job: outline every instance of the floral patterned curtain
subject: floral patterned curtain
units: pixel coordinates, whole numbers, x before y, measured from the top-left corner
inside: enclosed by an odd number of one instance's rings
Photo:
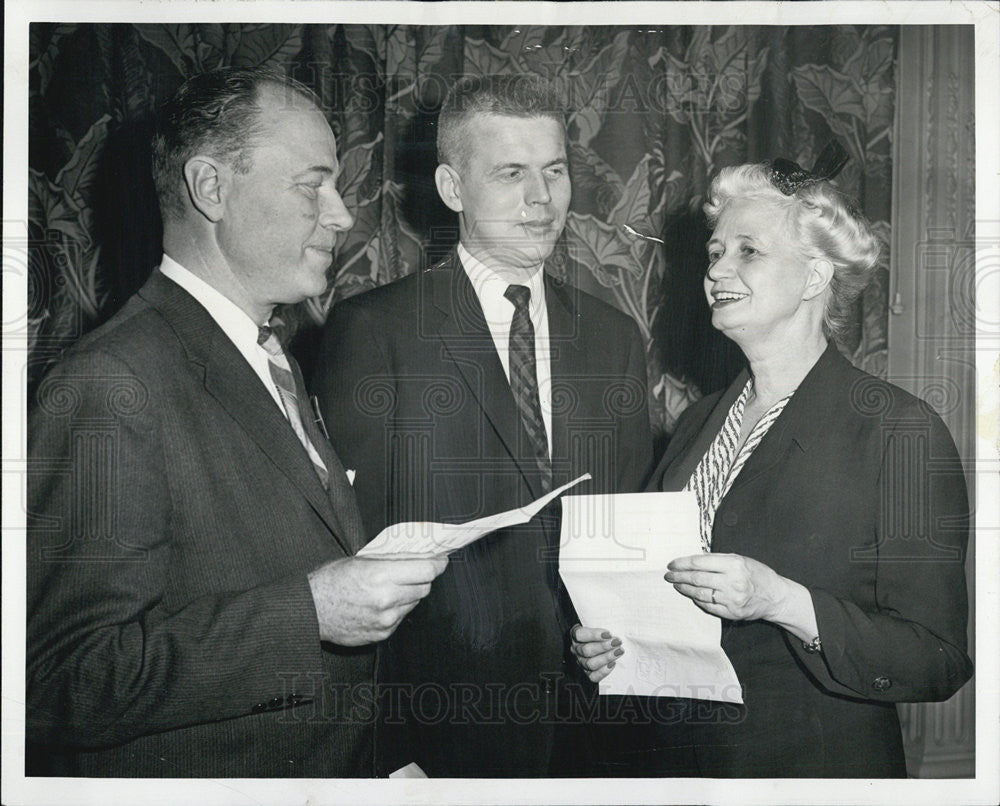
[[[148,164],[152,113],[188,75],[219,66],[267,64],[280,67],[317,90],[337,137],[342,161],[341,192],[357,223],[338,246],[328,292],[282,314],[295,334],[293,349],[309,370],[319,326],[335,301],[404,276],[437,259],[457,240],[457,220],[437,199],[433,183],[436,112],[450,83],[461,74],[533,72],[554,80],[570,108],[568,132],[574,194],[566,231],[546,269],[611,302],[634,318],[647,342],[653,426],[667,434],[686,404],[726,383],[741,365],[738,351],[711,328],[702,290],[707,232],[701,208],[709,181],[721,166],[785,155],[808,167],[829,139],[838,138],[852,156],[839,181],[861,204],[887,247],[879,274],[858,305],[854,329],[841,348],[861,367],[883,375],[886,357],[888,236],[897,29],[877,26],[754,27],[658,26],[587,27],[256,24],[33,24],[30,29],[30,383],[65,346],[113,313],[142,283],[159,259],[160,225]],[[664,245],[629,234],[626,228],[662,239]]]

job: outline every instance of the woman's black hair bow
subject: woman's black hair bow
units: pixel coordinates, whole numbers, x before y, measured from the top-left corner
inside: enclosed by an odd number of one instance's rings
[[[782,158],[776,158],[770,164],[770,180],[775,187],[785,195],[791,196],[801,188],[817,182],[832,179],[839,173],[849,159],[849,154],[837,141],[831,140],[820,154],[811,171],[805,170],[794,161]]]

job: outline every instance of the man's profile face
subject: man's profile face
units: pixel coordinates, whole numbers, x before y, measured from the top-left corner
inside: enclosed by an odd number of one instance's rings
[[[262,131],[250,153],[251,170],[244,174],[234,174],[223,217],[218,226],[219,242],[233,272],[253,303],[267,309],[276,304],[297,302],[324,292],[337,234],[354,223],[335,187],[338,166],[334,136],[322,112],[307,99],[278,88],[264,88],[258,101]]]
[[[453,166],[460,175],[459,189],[461,205],[460,222],[462,244],[475,256],[486,264],[533,271],[550,255],[564,226],[571,195],[563,126],[555,120],[545,117],[522,118],[479,113],[465,123],[465,158],[461,166]]]

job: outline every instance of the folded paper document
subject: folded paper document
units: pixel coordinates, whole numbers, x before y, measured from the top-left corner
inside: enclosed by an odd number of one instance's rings
[[[742,702],[741,687],[733,667],[721,647],[721,620],[701,610],[663,579],[672,558],[701,553],[698,507],[693,492],[566,496],[563,500],[559,571],[583,625],[605,629],[621,639],[624,651],[612,672],[599,683],[600,694],[631,694]]]
[[[460,524],[448,524],[428,522],[407,522],[394,524],[386,528],[374,539],[358,552],[359,556],[381,556],[401,554],[427,554],[439,555],[449,553],[461,548],[496,530],[526,523],[559,495],[581,482],[592,477],[587,473],[523,507],[492,515]]]

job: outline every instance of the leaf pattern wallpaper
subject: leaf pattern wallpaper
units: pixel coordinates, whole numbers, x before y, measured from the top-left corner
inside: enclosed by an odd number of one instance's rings
[[[858,304],[852,331],[840,348],[860,367],[884,376],[887,344],[891,145],[895,95],[896,28],[876,26],[755,27],[751,26],[462,26],[265,24],[33,24],[30,29],[29,122],[29,384],[33,384],[61,350],[114,313],[143,282],[160,258],[160,223],[149,168],[148,142],[156,109],[188,75],[221,66],[272,65],[315,88],[337,137],[342,167],[340,190],[357,223],[339,242],[327,292],[281,313],[294,351],[308,373],[321,325],[338,300],[405,276],[440,259],[457,240],[457,219],[438,199],[434,187],[436,113],[450,83],[463,74],[535,73],[553,80],[566,104],[573,199],[564,235],[545,269],[618,307],[635,320],[647,342],[651,419],[656,433],[668,435],[682,410],[701,395],[723,386],[742,365],[737,350],[711,328],[701,286],[708,232],[701,209],[710,178],[723,166],[785,155],[808,168],[829,139],[836,137],[852,155],[839,184],[859,201],[887,247],[876,279]]]

